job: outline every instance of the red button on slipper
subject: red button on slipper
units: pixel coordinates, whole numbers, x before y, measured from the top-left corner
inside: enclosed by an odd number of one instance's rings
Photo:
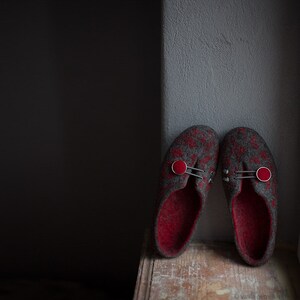
[[[216,169],[219,145],[217,135],[213,129],[205,126],[193,126],[186,130],[177,137],[169,149],[163,162],[161,170],[158,204],[155,220],[154,231],[155,244],[159,254],[165,257],[173,257],[177,256],[183,252],[191,239],[193,233],[199,216],[204,206]]]
[[[275,238],[277,223],[277,184],[276,167],[271,152],[262,137],[254,130],[247,128],[235,128],[226,135],[222,144],[221,153],[221,161],[223,172],[224,189],[227,197],[234,227],[235,242],[238,250],[242,258],[250,265],[257,266],[265,263],[272,255],[275,244]]]

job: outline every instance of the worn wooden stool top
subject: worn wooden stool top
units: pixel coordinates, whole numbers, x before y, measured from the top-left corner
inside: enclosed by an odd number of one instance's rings
[[[297,259],[296,252],[285,249],[276,249],[274,255],[268,263],[259,267],[252,267],[245,265],[239,257],[233,244],[221,243],[213,243],[209,244],[191,244],[189,248],[179,257],[172,259],[164,259],[153,256],[147,245],[146,245],[140,261],[139,271],[136,286],[134,300],[147,299],[159,300],[162,299],[182,299],[186,300],[191,299],[207,299],[211,300],[216,299],[257,299],[261,300],[290,299],[300,299],[300,265]]]

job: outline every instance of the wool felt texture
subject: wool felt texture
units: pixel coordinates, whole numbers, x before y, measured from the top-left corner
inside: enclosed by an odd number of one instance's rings
[[[222,143],[220,156],[223,173],[223,178],[228,179],[223,181],[225,192],[228,202],[234,229],[235,244],[239,253],[246,263],[253,266],[258,266],[264,264],[271,256],[274,249],[277,224],[277,204],[278,200],[277,189],[278,184],[276,166],[271,153],[267,145],[263,139],[257,132],[252,129],[243,127],[239,127],[232,130],[226,135]],[[236,171],[256,171],[261,167],[267,167],[271,172],[271,178],[267,181],[263,182],[255,178],[250,178],[238,179],[235,177],[246,176],[250,175],[247,173],[241,173],[237,174]],[[269,178],[268,170],[262,169],[259,174],[265,181]]]
[[[208,193],[212,185],[211,181],[214,176],[216,171],[219,147],[218,137],[214,130],[206,126],[192,126],[179,135],[172,144],[166,154],[161,167],[157,207],[154,223],[154,240],[156,248],[159,254],[164,257],[175,257],[182,253],[186,248],[191,239],[200,215],[204,208]],[[205,171],[201,172],[187,170],[203,177],[202,179],[186,173],[179,175],[175,174],[172,169],[172,164],[179,160],[184,161],[188,167],[193,167]],[[177,167],[180,172],[184,169],[182,164]]]

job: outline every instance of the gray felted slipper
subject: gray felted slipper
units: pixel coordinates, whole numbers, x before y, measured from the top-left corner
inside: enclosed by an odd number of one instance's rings
[[[154,231],[155,244],[159,254],[165,257],[174,257],[182,253],[185,249],[190,241],[200,214],[203,210],[212,181],[216,170],[218,155],[219,144],[217,135],[213,129],[205,126],[193,126],[186,130],[177,137],[169,149],[162,164],[159,190],[158,203],[155,220]]]
[[[269,259],[273,252],[277,225],[277,175],[274,160],[268,147],[262,137],[255,131],[249,128],[240,127],[232,130],[225,136],[221,149],[221,161],[223,172],[224,187],[228,201],[233,223],[236,246],[241,256],[249,265],[256,266],[263,264]]]

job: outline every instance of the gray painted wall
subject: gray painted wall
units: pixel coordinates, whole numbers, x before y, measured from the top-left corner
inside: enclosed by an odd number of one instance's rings
[[[279,171],[280,185],[279,230],[278,237],[281,242],[296,242],[299,231],[299,192],[297,188],[299,181],[299,160],[297,156],[299,152],[299,58],[299,6],[297,2],[275,0],[253,1],[231,0],[227,1],[217,0],[212,1],[174,0],[164,0],[163,35],[163,140],[162,149],[163,153],[178,134],[187,127],[194,124],[206,124],[215,129],[222,138],[227,131],[236,126],[248,126],[254,128],[264,137],[275,157]],[[212,240],[217,239],[227,240],[232,238],[231,222],[221,183],[221,177],[219,172],[211,193],[206,210],[199,224],[195,238]]]

